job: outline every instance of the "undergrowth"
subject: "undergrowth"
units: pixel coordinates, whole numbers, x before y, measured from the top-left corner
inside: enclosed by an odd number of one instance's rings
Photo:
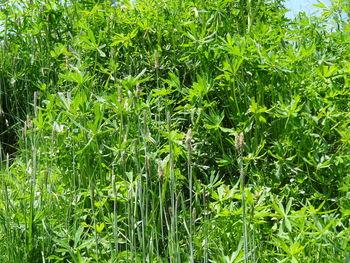
[[[350,173],[350,113],[350,24],[344,13],[350,13],[347,1],[334,1],[332,6],[318,5],[322,12],[319,17],[300,14],[293,20],[286,18],[282,1],[221,0],[165,1],[154,0],[122,1],[3,1],[0,5],[0,133],[2,153],[0,163],[0,262],[320,262],[350,262],[349,201]]]

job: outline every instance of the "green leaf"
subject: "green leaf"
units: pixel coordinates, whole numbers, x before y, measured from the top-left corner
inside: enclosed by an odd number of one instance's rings
[[[96,231],[99,233],[101,233],[105,227],[105,224],[103,222],[100,224],[96,224]]]
[[[80,240],[82,234],[84,230],[84,228],[81,224],[75,233],[74,238],[74,246],[76,247],[78,244]]]

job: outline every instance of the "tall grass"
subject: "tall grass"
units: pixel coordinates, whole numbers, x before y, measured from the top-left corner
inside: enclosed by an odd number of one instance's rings
[[[338,2],[319,17],[307,17],[301,13],[294,21],[285,18],[282,1],[125,1],[113,3],[109,1],[49,1],[2,2],[0,17],[0,133],[1,143],[0,176],[0,262],[292,262],[347,262],[349,258],[349,109],[349,21],[336,21],[339,27],[331,30],[327,26],[340,10],[346,10],[346,3]]]

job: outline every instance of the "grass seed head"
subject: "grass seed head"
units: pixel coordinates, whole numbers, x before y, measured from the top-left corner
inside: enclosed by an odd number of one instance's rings
[[[193,9],[195,17],[196,18],[200,17],[199,16],[199,15],[198,11],[196,7],[193,8]]]
[[[155,68],[158,69],[159,67],[159,54],[157,49],[155,49],[154,52],[154,58]]]
[[[122,101],[123,98],[122,97],[122,90],[120,86],[118,88],[118,101],[121,105]]]
[[[32,130],[33,128],[33,123],[29,116],[27,114],[27,119],[25,124],[25,128],[27,128],[24,130]]]
[[[235,138],[236,146],[237,151],[241,154],[243,152],[244,140],[244,135],[242,131],[238,136],[237,134]]]
[[[69,69],[70,63],[69,56],[67,55],[65,55],[66,65],[66,69]]]
[[[189,129],[186,135],[185,142],[187,146],[187,147],[191,147],[192,135],[192,129]]]
[[[158,159],[158,176],[160,180],[163,180],[164,176],[164,170],[163,161],[160,159]]]

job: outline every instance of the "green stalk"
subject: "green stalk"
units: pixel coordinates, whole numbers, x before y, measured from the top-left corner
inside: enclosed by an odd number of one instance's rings
[[[170,262],[179,262],[178,259],[179,253],[178,253],[177,230],[177,215],[176,192],[176,179],[174,173],[174,159],[173,144],[171,140],[171,116],[170,112],[167,112],[168,135],[169,137],[169,152],[170,160],[169,158],[170,164],[170,188],[171,208],[170,229],[169,240],[169,244]]]
[[[208,244],[209,226],[210,225],[208,222],[208,215],[204,215],[205,234],[205,238],[204,253],[204,262],[209,262],[208,248],[209,248]],[[203,200],[204,206],[206,211],[209,211],[209,203],[206,195],[207,191],[206,185],[205,187],[204,185],[203,192]]]
[[[6,180],[5,175],[9,175],[9,156],[10,155],[6,154],[6,168],[5,172],[2,177],[4,190],[5,201],[5,205],[4,224],[5,231],[7,239],[9,239],[8,243],[13,244],[13,241],[11,240],[12,232],[11,225],[7,224],[10,222],[11,215],[10,217],[10,200],[8,192],[8,188]],[[7,245],[7,254],[10,259],[12,252],[12,246]],[[0,171],[2,171],[2,165],[3,159],[2,161],[2,156],[0,153]],[[1,148],[1,143],[0,146]]]
[[[193,196],[193,189],[192,191],[193,186],[192,161],[192,143],[191,145],[192,137],[192,131],[193,130],[189,129],[186,138],[186,143],[188,154],[188,165],[187,170],[188,168],[189,184],[189,203],[190,201],[189,208],[190,206],[189,215],[189,239],[190,245],[189,243],[190,249],[190,262],[192,263],[194,262],[193,241],[193,217],[192,213],[193,209],[192,204],[193,199],[192,194]]]
[[[246,213],[245,192],[245,185],[244,187],[245,178],[243,166],[243,153],[244,139],[244,135],[242,131],[236,138],[236,148],[238,152],[239,156],[238,163],[239,163],[240,183],[240,188],[242,196],[242,213],[244,229],[243,235],[244,243],[244,263],[248,263],[249,256],[248,251],[248,237],[247,220]]]
[[[247,32],[249,35],[251,31],[251,27],[253,22],[253,16],[252,7],[251,0],[247,0],[248,15],[247,20]]]
[[[90,185],[91,205],[93,217],[94,233],[94,237],[96,245],[96,262],[98,263],[99,261],[99,254],[98,243],[99,245],[98,237],[96,221],[96,217],[94,205],[95,201],[95,184],[92,180],[90,183]]]
[[[152,243],[152,239],[148,236],[148,230],[147,226],[149,218],[148,212],[149,208],[148,206],[149,204],[149,179],[151,175],[151,167],[150,162],[151,162],[148,151],[148,147],[146,138],[149,138],[149,132],[147,124],[147,118],[146,109],[144,112],[144,124],[143,131],[144,129],[143,139],[144,145],[145,165],[146,172],[145,185],[145,189],[143,197],[144,198],[143,200],[145,204],[145,217],[143,221],[143,223],[145,227],[145,236],[149,239],[147,243],[149,248],[150,248]],[[152,249],[149,249],[147,255],[148,261],[151,262],[152,258]]]
[[[255,250],[256,250],[255,237],[254,220],[254,205],[253,203],[251,210],[251,215],[252,229],[253,227],[252,231],[252,235],[251,240],[252,238],[250,245],[251,243],[251,247],[250,249],[251,253],[252,261],[254,263],[256,262],[255,253],[256,255]]]
[[[36,179],[37,157],[37,141],[35,129],[34,125],[33,123],[32,140],[32,154],[33,152],[32,160],[33,164],[32,165],[32,169],[30,183],[30,202],[29,207],[30,205],[29,211],[30,211],[29,215],[28,230],[28,257],[29,255],[28,261],[32,260],[32,256],[34,243],[34,209],[35,193]],[[34,116],[36,119],[38,114],[37,103],[37,92],[34,92]]]
[[[114,198],[113,205],[113,233],[115,245],[115,252],[116,258],[118,255],[118,233],[117,216],[117,192],[115,180],[114,167],[113,168],[112,173],[113,171],[112,180],[112,185]]]
[[[163,214],[163,204],[164,200],[163,195],[163,187],[162,187],[165,180],[164,179],[164,170],[163,163],[161,159],[159,159],[158,162],[158,185],[159,203],[159,208],[160,226],[160,231],[161,237],[160,241],[163,246],[164,242],[164,232],[163,227],[164,223]],[[157,253],[159,256],[159,249]]]
[[[140,157],[138,143],[136,140],[135,151],[135,160],[136,164],[135,173],[137,176],[137,186],[135,198],[135,204],[139,204],[135,206],[135,212],[134,217],[138,219],[137,208],[139,206],[139,210],[141,225],[141,231],[139,227],[137,227],[138,235],[138,239],[141,245],[142,254],[145,255],[146,254],[145,237],[145,229],[146,225],[145,220],[145,204],[144,200],[143,181],[143,177],[141,173],[140,164]],[[142,133],[141,129],[140,131],[140,126],[138,123],[138,128],[141,135]],[[146,259],[144,255],[142,260],[145,263]]]
[[[246,0],[239,0],[239,6],[241,19],[240,23],[241,21],[240,30],[240,34],[243,35],[246,31],[245,16],[244,17],[245,10],[246,6],[245,8]]]

